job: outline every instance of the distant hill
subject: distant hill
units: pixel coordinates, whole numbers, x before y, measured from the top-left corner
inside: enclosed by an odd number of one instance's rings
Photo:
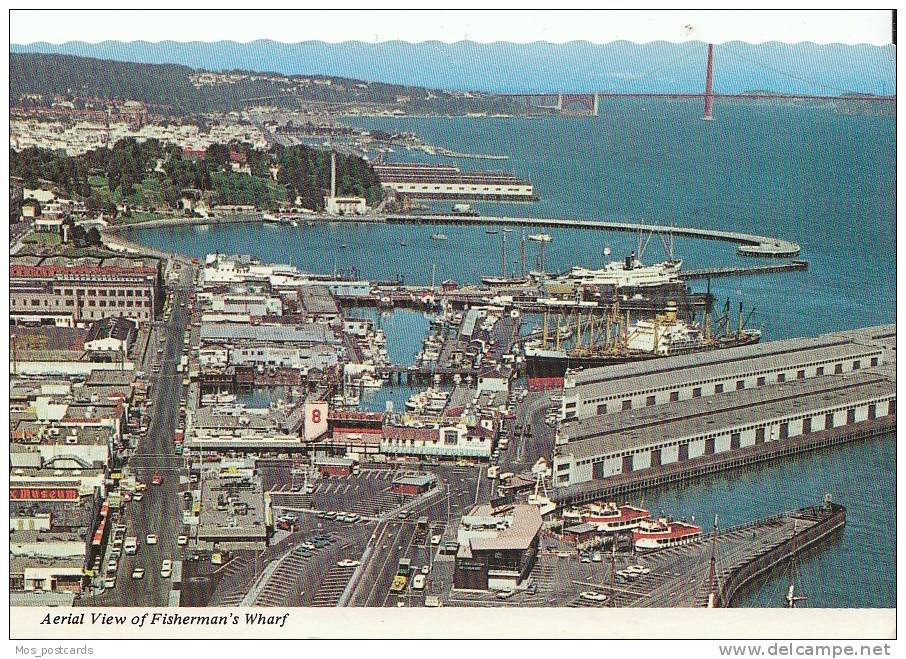
[[[212,72],[177,64],[139,63],[55,54],[10,53],[10,102],[16,104],[26,95],[50,96],[57,94],[71,98],[101,98],[141,101],[166,114],[196,114],[214,111],[233,111],[253,105],[265,104],[291,108],[302,102],[314,103],[394,106],[408,113],[462,114],[473,111],[507,111],[509,100],[419,87],[358,80],[333,76],[306,76],[243,70]]]
[[[433,41],[417,43],[394,41],[375,43],[352,41],[335,44],[313,41],[290,44],[261,39],[247,44],[228,41],[212,42],[129,42],[107,41],[96,44],[82,42],[13,44],[10,52],[61,53],[114,60],[162,64],[176,64],[213,70],[273,71],[288,75],[322,75],[449,90],[480,90],[491,92],[603,91],[668,92],[694,92],[703,89],[705,46],[702,42],[640,44],[623,41],[600,44],[578,41],[561,44],[538,42],[523,44],[500,42],[484,44],[467,41],[448,43]],[[836,93],[846,91],[885,95],[895,93],[895,47],[891,46],[768,42],[763,44],[731,43],[717,45],[715,57],[715,89],[726,94],[751,89],[764,89],[784,93]]]

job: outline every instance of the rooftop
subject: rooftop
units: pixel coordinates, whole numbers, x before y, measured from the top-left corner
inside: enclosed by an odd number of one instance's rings
[[[496,522],[504,524],[504,528],[498,529],[488,528],[486,537],[475,537],[467,538],[465,543],[461,542],[461,553],[466,544],[465,555],[476,551],[523,550],[529,548],[537,536],[542,526],[542,518],[539,507],[532,505],[516,504],[503,513],[495,513],[495,509],[489,504],[479,504],[472,507],[462,519],[460,530],[465,531],[464,525],[473,525],[477,522]]]
[[[712,431],[718,431],[763,419],[779,418],[790,414],[873,398],[895,393],[895,385],[876,371],[859,371],[854,373],[790,381],[766,387],[729,392],[708,397],[682,401],[570,422],[561,427],[561,438],[569,443],[559,446],[559,453],[580,459],[640,448],[675,438],[694,436]]]
[[[656,376],[661,381],[687,369],[709,367],[715,369],[715,374],[735,369],[737,363],[758,359],[772,358],[781,364],[785,359],[794,364],[799,361],[799,352],[806,350],[858,350],[850,347],[852,339],[848,336],[827,334],[814,338],[797,338],[760,343],[752,345],[637,362],[584,370],[570,377],[577,386],[605,383],[610,387],[620,380],[645,376]]]
[[[794,339],[789,341],[770,342],[761,345],[773,349],[759,353],[730,355],[728,359],[717,361],[709,358],[705,364],[695,365],[690,357],[698,357],[708,353],[655,360],[661,364],[656,371],[638,375],[626,374],[621,377],[610,374],[601,374],[580,384],[581,375],[577,377],[577,388],[566,390],[565,396],[589,395],[593,392],[613,397],[651,389],[660,389],[684,383],[736,375],[745,373],[792,369],[802,365],[818,361],[858,358],[876,353],[880,348],[839,340],[825,341],[815,347],[802,343],[813,339]],[[747,350],[747,347],[713,352],[718,353]],[[786,346],[772,346],[779,342]]]

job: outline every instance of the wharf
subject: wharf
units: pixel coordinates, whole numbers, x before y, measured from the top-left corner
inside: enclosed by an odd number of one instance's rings
[[[808,260],[793,260],[787,263],[772,265],[764,265],[744,267],[718,267],[684,271],[679,274],[680,278],[686,280],[693,280],[710,279],[724,277],[747,276],[798,271],[804,271],[808,269]]]
[[[738,245],[737,251],[740,255],[779,258],[793,258],[799,255],[801,249],[798,243],[777,238],[744,233],[717,230],[632,223],[608,222],[590,219],[525,217],[501,217],[493,216],[471,217],[452,215],[405,215],[395,214],[376,217],[387,223],[410,224],[462,224],[553,227],[600,230],[622,232],[646,232],[734,243]]]
[[[688,481],[714,474],[747,467],[858,440],[869,438],[896,430],[896,414],[782,440],[778,440],[734,450],[641,470],[553,490],[550,498],[561,505],[565,505],[617,498],[632,492],[636,492]]]
[[[755,577],[787,561],[843,528],[846,518],[845,507],[827,501],[824,505],[805,508],[719,531],[693,543],[637,556],[636,562],[650,568],[651,573],[625,586],[621,583],[612,589],[606,584],[595,584],[597,588],[613,596],[615,605],[625,607],[707,607],[711,592],[716,594],[715,606],[732,607],[734,597],[745,584]],[[715,580],[711,581],[711,555],[715,556]]]

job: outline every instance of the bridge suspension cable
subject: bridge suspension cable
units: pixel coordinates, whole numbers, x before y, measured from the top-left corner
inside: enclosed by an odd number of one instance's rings
[[[638,81],[660,72],[693,56],[701,54],[694,49],[691,49],[687,52],[682,54],[663,64],[657,66],[637,76],[621,80],[621,82],[608,92],[615,93],[621,91],[621,88],[626,86],[626,84]]]
[[[812,85],[816,87],[835,92],[839,94],[848,94],[859,93],[850,90],[839,88],[789,73],[773,67],[757,60],[743,55],[724,45],[716,45],[715,47],[736,57],[746,62],[790,79]]]

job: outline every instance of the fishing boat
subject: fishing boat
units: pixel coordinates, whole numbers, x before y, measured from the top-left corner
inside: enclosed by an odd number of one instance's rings
[[[497,229],[486,229],[486,234],[491,235],[496,235],[499,233]]]

